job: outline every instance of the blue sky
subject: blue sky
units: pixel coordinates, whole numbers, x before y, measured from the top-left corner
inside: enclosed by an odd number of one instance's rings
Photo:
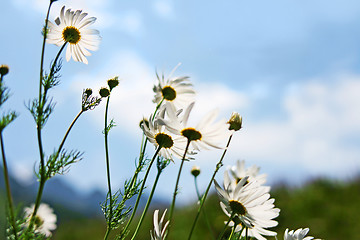
[[[155,69],[169,73],[178,63],[182,63],[174,75],[190,75],[198,94],[196,106],[192,118],[196,120],[214,108],[219,108],[221,118],[228,118],[233,110],[239,112],[244,117],[244,129],[235,136],[225,161],[225,165],[234,165],[237,159],[245,159],[248,166],[255,164],[261,167],[261,172],[267,174],[270,182],[285,180],[298,183],[317,176],[346,179],[358,173],[360,168],[360,70],[360,2],[353,0],[332,1],[314,0],[290,1],[286,0],[230,1],[171,1],[165,0],[147,1],[84,0],[54,2],[50,20],[54,21],[63,6],[80,9],[98,18],[93,27],[99,30],[102,37],[101,48],[88,58],[89,65],[73,62],[65,62],[62,71],[62,84],[51,93],[58,104],[44,131],[46,149],[48,153],[59,143],[65,130],[79,110],[82,89],[89,87],[97,88],[105,85],[105,80],[117,74],[123,80],[111,99],[110,114],[118,125],[111,133],[110,140],[113,187],[120,187],[133,168],[133,162],[137,155],[142,134],[137,125],[142,116],[148,116],[154,109],[152,87],[155,82]],[[6,107],[19,111],[20,117],[5,132],[5,143],[8,160],[13,172],[24,181],[28,181],[38,157],[35,124],[23,104],[37,95],[41,42],[41,30],[48,2],[44,0],[14,0],[4,2],[0,10],[1,26],[0,63],[10,65],[10,73],[5,79],[13,94]],[[67,147],[85,151],[84,160],[72,167],[69,173],[61,177],[78,188],[87,191],[95,187],[106,188],[103,139],[102,133],[104,104],[97,109],[82,116],[71,135]],[[194,199],[194,191],[189,170],[194,163],[202,168],[200,185],[205,186],[222,151],[201,152],[196,162],[187,164],[181,182],[181,200]],[[169,187],[178,168],[178,162],[166,169],[156,195],[170,199],[173,186]],[[47,49],[47,65],[59,49],[55,46],[49,45]],[[217,178],[222,178],[222,170]]]

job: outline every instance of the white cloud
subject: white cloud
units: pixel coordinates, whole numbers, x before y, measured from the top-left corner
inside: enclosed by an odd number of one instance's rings
[[[175,15],[174,11],[173,2],[169,0],[156,0],[155,2],[154,0],[153,6],[154,10],[158,16],[159,16],[166,19],[173,19]]]
[[[306,170],[308,175],[328,175],[334,177],[344,177],[355,173],[360,170],[360,151],[358,147],[353,147],[345,142],[353,141],[354,136],[358,136],[360,131],[360,100],[359,96],[360,88],[360,77],[340,76],[333,81],[327,83],[323,81],[313,81],[293,88],[283,97],[284,108],[287,118],[280,121],[270,121],[264,120],[253,123],[248,123],[233,145],[236,145],[233,156],[244,157],[250,161],[259,160],[264,163],[269,163],[279,168],[293,164]]]
[[[152,87],[155,80],[155,70],[144,60],[137,53],[129,51],[114,53],[114,57],[109,60],[104,69],[97,73],[83,73],[74,77],[75,81],[73,87],[74,91],[78,92],[81,91],[84,86],[91,86],[94,90],[106,85],[106,80],[114,76],[119,76],[120,81],[120,85],[114,89],[111,97],[110,108],[110,117],[114,119],[118,126],[115,130],[118,131],[125,131],[129,134],[138,134],[139,132],[138,124],[143,116],[148,116],[154,107],[152,100],[153,96],[152,91]],[[103,124],[103,108],[106,104],[101,104],[97,113],[91,115],[95,117],[95,121],[102,126]]]

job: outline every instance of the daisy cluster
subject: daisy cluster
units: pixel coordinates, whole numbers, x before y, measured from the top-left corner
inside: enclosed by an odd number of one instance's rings
[[[101,39],[99,31],[89,28],[97,20],[81,10],[74,11],[63,6],[54,23],[46,19],[44,31],[44,47],[46,42],[61,47],[54,61],[49,74],[44,74],[41,66],[39,98],[35,100],[31,111],[37,124],[40,155],[39,182],[39,191],[35,204],[25,208],[21,225],[17,227],[13,212],[11,199],[8,195],[8,203],[10,210],[11,239],[18,239],[18,235],[29,239],[49,239],[56,228],[57,218],[50,206],[41,202],[42,192],[46,181],[57,173],[62,173],[82,155],[73,151],[67,152],[62,149],[67,136],[79,116],[85,111],[94,109],[103,99],[107,99],[105,114],[105,125],[104,129],[108,185],[109,191],[104,202],[101,206],[105,216],[107,227],[104,239],[108,239],[110,231],[117,229],[126,222],[121,229],[117,239],[125,239],[130,232],[129,227],[137,210],[152,164],[157,160],[158,172],[146,205],[131,239],[135,239],[148,209],[160,175],[165,167],[171,162],[180,165],[168,218],[166,219],[167,208],[159,219],[159,210],[155,210],[153,216],[154,229],[149,233],[152,240],[165,240],[174,222],[172,217],[182,169],[184,162],[195,160],[195,156],[199,151],[215,149],[221,149],[223,153],[217,164],[207,189],[201,196],[198,190],[199,208],[191,229],[188,239],[190,239],[210,188],[214,184],[216,192],[219,197],[219,204],[225,216],[228,220],[224,222],[224,229],[217,238],[222,239],[226,228],[232,229],[229,239],[245,239],[254,238],[260,240],[266,240],[266,237],[276,237],[277,233],[269,229],[279,224],[275,219],[280,213],[280,209],[275,207],[275,199],[270,196],[270,186],[266,185],[266,174],[259,174],[259,167],[253,166],[246,168],[244,161],[237,161],[236,166],[229,166],[225,171],[222,185],[215,180],[215,175],[223,165],[223,161],[233,135],[242,128],[242,117],[234,111],[229,119],[218,119],[218,110],[209,111],[197,124],[189,124],[195,103],[195,90],[188,76],[173,77],[176,67],[168,76],[156,74],[157,81],[153,88],[154,96],[155,110],[148,118],[144,117],[140,123],[143,134],[140,156],[134,174],[130,180],[125,182],[123,191],[111,192],[107,136],[114,124],[113,120],[107,122],[108,107],[112,91],[119,83],[118,76],[108,80],[108,87],[101,88],[99,92],[100,97],[93,97],[91,88],[83,91],[81,111],[69,128],[57,151],[45,160],[42,149],[41,130],[52,110],[51,103],[46,103],[48,90],[57,85],[61,65],[57,60],[67,45],[65,56],[68,62],[71,58],[78,62],[88,63],[87,57],[91,55],[90,51],[97,50]],[[307,235],[309,228],[294,230],[286,229],[283,240],[310,240],[314,238]],[[7,65],[0,65],[1,104],[5,102],[8,96],[2,81],[4,76],[10,71]],[[147,142],[152,144],[155,152],[151,161],[144,160]],[[1,132],[15,117],[15,113],[2,119],[0,128]],[[137,195],[136,202],[133,207],[126,207],[125,202]],[[196,180],[200,173],[199,167],[193,167],[191,171]],[[146,172],[142,180],[140,174],[146,167]],[[50,6],[55,0],[50,0]],[[4,167],[6,162],[3,156]]]

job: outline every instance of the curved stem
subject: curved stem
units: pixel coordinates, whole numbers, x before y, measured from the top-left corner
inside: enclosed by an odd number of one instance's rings
[[[179,170],[177,177],[177,178],[173,195],[172,203],[170,208],[170,212],[169,219],[170,223],[168,227],[168,233],[170,229],[170,228],[172,224],[172,219],[173,213],[175,206],[175,204],[176,196],[178,192],[178,188],[180,177],[182,170],[186,155],[187,152],[191,141],[189,140],[188,139],[187,144],[184,153]]]
[[[0,136],[1,148],[3,163],[3,167],[5,183],[7,196],[9,208],[10,216],[10,221],[12,226],[15,239],[16,240],[18,239],[17,232],[17,228],[15,222],[15,218],[14,211],[13,202],[10,185],[9,180],[7,164],[5,156],[5,152],[2,134],[2,130],[0,133]]]
[[[108,110],[110,98],[110,96],[108,96],[105,110],[104,130],[105,146],[106,166],[107,172],[107,176],[108,190],[109,196],[110,212],[108,222],[107,231],[104,239],[107,239],[107,237],[111,230],[111,225],[113,210],[112,190],[111,189],[110,170],[109,154],[108,147],[108,127],[107,122],[108,114]]]
[[[148,167],[143,180],[142,183],[142,184],[137,197],[136,202],[132,211],[132,214],[127,224],[122,232],[122,233],[126,233],[127,230],[134,217],[136,213],[137,208],[139,204],[142,193],[145,186],[146,181],[149,174],[151,168],[155,160],[155,159],[159,152],[161,148],[159,147],[158,147]]]
[[[145,207],[142,214],[132,238],[130,239],[134,240],[140,228],[146,214],[149,207],[154,193],[159,179],[160,175],[162,172],[162,170],[158,170],[158,172],[156,176],[156,178],[153,185],[150,195],[148,199]]]
[[[223,165],[222,162],[224,158],[230,143],[233,135],[231,134],[228,140],[227,144],[223,153],[219,161],[216,166],[216,168],[209,183],[205,192],[201,200],[200,205],[198,209],[198,211],[193,223],[188,239],[189,240],[191,239],[192,234],[194,230],[198,219],[204,205],[205,199],[206,199],[211,186],[214,179],[218,171],[222,166]]]
[[[48,20],[52,3],[54,2],[52,1],[51,0],[47,11],[47,12],[44,29],[44,33],[42,47],[41,57],[40,68],[40,74],[39,91],[39,99],[41,98],[42,92],[42,87],[43,71],[43,67],[45,51],[45,47],[47,32]]]
[[[109,234],[111,230],[109,227],[108,227],[104,237],[104,240],[108,239]]]
[[[74,119],[67,130],[62,140],[61,145],[60,143],[57,153],[57,157],[59,153],[60,153],[71,130],[74,125],[84,111],[82,110],[81,110]]]

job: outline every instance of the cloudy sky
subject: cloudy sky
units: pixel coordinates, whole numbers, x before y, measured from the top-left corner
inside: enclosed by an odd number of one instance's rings
[[[164,72],[166,77],[177,64],[182,63],[173,75],[180,76],[185,75],[190,76],[197,92],[197,100],[192,118],[196,120],[215,107],[220,110],[219,118],[228,118],[233,110],[243,115],[244,128],[235,136],[225,160],[225,165],[234,165],[238,159],[244,159],[248,166],[255,164],[261,167],[261,172],[267,174],[270,182],[286,180],[296,184],[317,176],[325,176],[338,179],[349,179],[360,171],[360,12],[360,2],[353,0],[313,0],[291,1],[287,0],[227,1],[178,1],[164,0],[138,1],[86,0],[58,1],[53,4],[50,20],[54,21],[63,6],[82,10],[98,18],[93,27],[100,31],[102,39],[100,49],[88,58],[88,65],[71,61],[63,64],[61,85],[51,93],[57,103],[56,108],[44,131],[45,149],[49,153],[59,144],[66,129],[80,109],[82,89],[89,87],[96,89],[106,84],[106,79],[118,75],[122,80],[120,86],[114,90],[110,107],[110,117],[115,119],[117,126],[110,134],[111,172],[114,188],[120,187],[125,179],[129,178],[139,151],[141,136],[138,123],[142,116],[147,116],[154,110],[152,87],[156,82],[155,71]],[[0,64],[8,64],[11,70],[5,81],[13,94],[6,107],[20,112],[19,118],[4,132],[6,152],[11,169],[23,182],[28,182],[38,158],[35,123],[24,105],[37,95],[41,42],[41,30],[45,16],[48,0],[14,0],[3,2],[0,11],[1,25]],[[106,189],[104,150],[102,133],[104,108],[104,103],[98,108],[83,115],[72,132],[66,148],[85,151],[84,160],[72,167],[69,173],[61,177],[78,189],[88,191],[96,187]],[[204,188],[222,151],[201,152],[196,162],[186,164],[181,183],[181,200],[194,199],[193,181],[188,170],[195,164],[202,168],[200,184]],[[167,199],[171,196],[179,161],[166,169],[156,194]],[[49,44],[47,51],[47,66],[58,51],[58,47]],[[221,170],[217,179],[223,178]]]

